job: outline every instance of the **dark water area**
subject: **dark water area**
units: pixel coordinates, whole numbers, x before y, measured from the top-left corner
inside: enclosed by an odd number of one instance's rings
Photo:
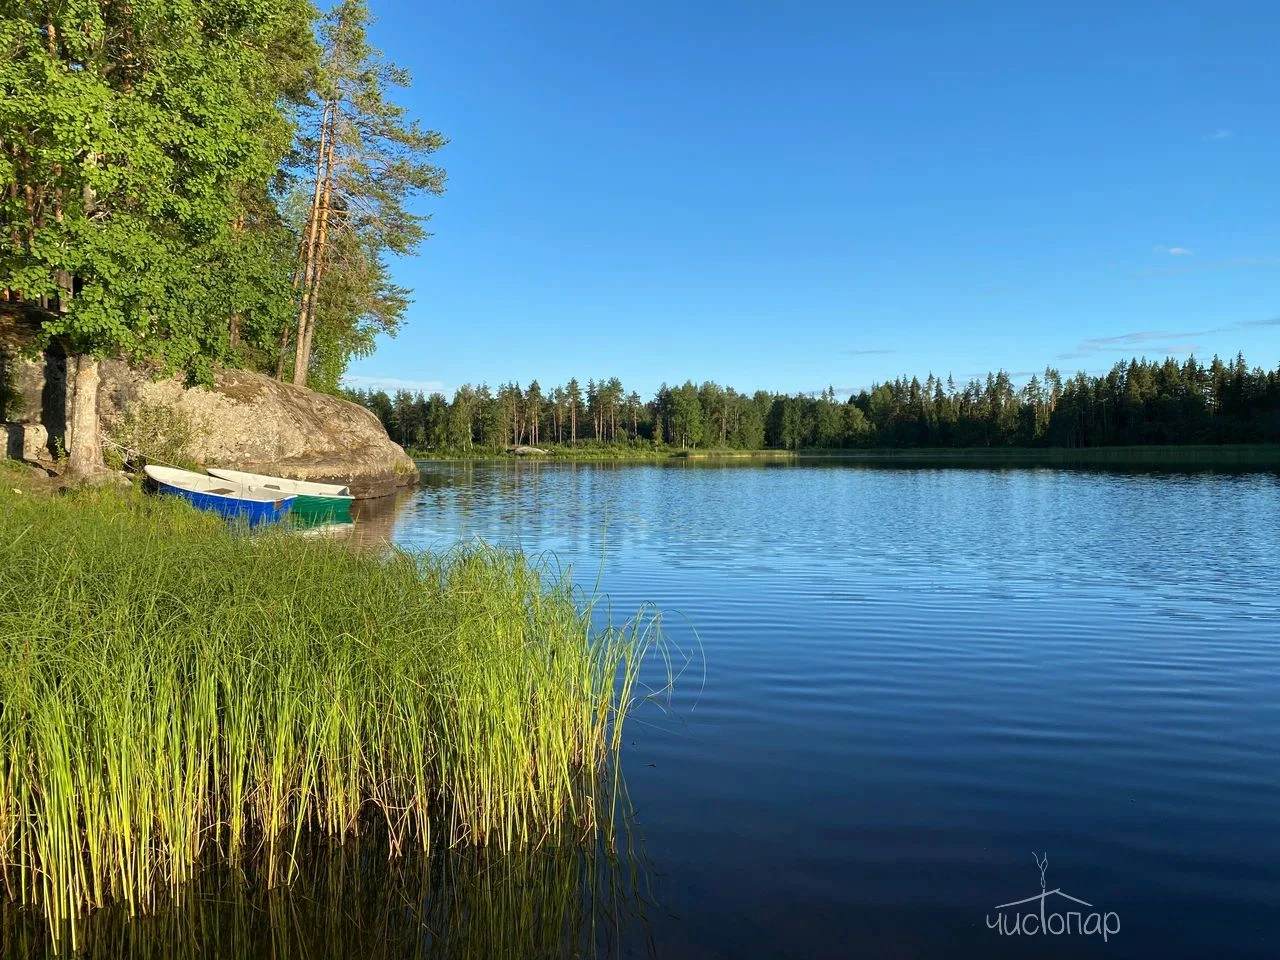
[[[630,730],[623,764],[654,886],[645,932],[661,957],[1080,957],[1101,951],[1128,957],[1275,957],[1280,953],[1280,481],[1275,474],[1121,473],[1046,470],[869,469],[848,467],[435,464],[393,523],[396,543],[435,549],[472,536],[552,556],[588,588],[598,580],[617,619],[647,601],[661,607],[670,644],[692,654],[670,703],[641,708]],[[1048,854],[1045,884],[1091,906],[1050,895],[1066,933],[1000,933],[998,906],[1041,894],[1041,873],[1032,853]],[[1094,911],[1118,934],[1085,934]],[[647,680],[661,687],[660,663]]]
[[[1280,951],[1280,477],[1272,473],[1093,472],[1044,469],[919,469],[773,464],[570,465],[505,463],[425,463],[422,486],[406,498],[365,508],[355,534],[434,551],[476,538],[534,553],[600,597],[595,615],[621,622],[647,602],[660,608],[670,661],[652,657],[643,678],[656,695],[629,719],[622,768],[633,814],[612,855],[602,847],[546,849],[498,863],[456,852],[389,863],[372,853],[314,857],[293,889],[268,894],[215,874],[178,908],[134,922],[105,910],[94,916],[95,957],[440,957],[879,958],[1276,957]]]

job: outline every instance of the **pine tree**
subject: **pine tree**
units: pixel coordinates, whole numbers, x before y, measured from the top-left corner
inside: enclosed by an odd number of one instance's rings
[[[420,193],[443,194],[446,172],[426,160],[447,142],[440,133],[423,129],[387,97],[388,89],[409,86],[409,72],[390,64],[366,40],[370,17],[365,0],[344,0],[325,17],[321,30],[322,51],[318,105],[307,115],[309,129],[302,142],[308,163],[309,196],[296,281],[300,297],[298,319],[292,331],[294,342],[294,383],[306,386],[326,298],[341,305],[327,314],[330,323],[343,327],[363,326],[369,340],[375,332],[395,333],[408,305],[408,292],[390,281],[385,255],[411,255],[428,235],[424,227],[427,217],[410,212],[405,204]],[[280,348],[283,355],[291,331],[287,331]]]
[[[582,398],[581,389],[576,378],[570,380],[565,388],[569,407],[570,427],[570,443],[576,445],[577,439],[577,417]]]

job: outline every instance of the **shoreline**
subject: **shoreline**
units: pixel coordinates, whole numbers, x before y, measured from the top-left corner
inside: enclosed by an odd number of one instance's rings
[[[1073,448],[1006,447],[1002,448],[900,448],[816,450],[705,450],[633,449],[621,447],[552,448],[547,454],[521,455],[495,450],[466,453],[452,452],[412,451],[410,455],[417,465],[436,462],[525,461],[544,463],[641,463],[739,461],[791,463],[834,463],[925,466],[1060,466],[1237,467],[1280,469],[1280,444],[1166,444],[1156,445]]]

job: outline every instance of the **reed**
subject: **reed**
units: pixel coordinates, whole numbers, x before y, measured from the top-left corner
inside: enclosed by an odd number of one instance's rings
[[[301,843],[318,836],[348,838],[376,829],[392,855],[437,844],[486,846],[504,852],[589,830],[598,822],[600,771],[616,756],[641,657],[656,635],[655,621],[641,616],[619,628],[593,630],[588,611],[567,581],[550,581],[518,554],[473,545],[442,556],[363,553],[275,533],[249,538],[174,501],[107,492],[43,498],[4,491],[0,493],[0,874],[9,898],[36,906],[75,949],[79,918],[111,901],[136,914],[189,883],[204,862],[258,862],[268,887],[292,879]]]

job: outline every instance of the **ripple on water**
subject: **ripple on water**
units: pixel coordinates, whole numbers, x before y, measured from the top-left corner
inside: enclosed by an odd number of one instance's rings
[[[588,588],[598,578],[614,617],[626,617],[643,601],[659,605],[670,642],[692,654],[671,705],[641,704],[628,731],[624,765],[657,886],[652,932],[660,956],[874,956],[1081,956],[1096,943],[1011,945],[984,928],[985,909],[1034,892],[1040,880],[1029,851],[1051,851],[1050,881],[1122,912],[1125,933],[1105,948],[1129,957],[1220,956],[1271,957],[1280,928],[1273,904],[1280,850],[1280,487],[1274,475],[1088,473],[1081,471],[731,467],[723,469],[497,464],[440,468],[395,523],[398,542],[429,547],[477,537],[554,557]],[[663,672],[651,664],[645,679],[659,688]]]

